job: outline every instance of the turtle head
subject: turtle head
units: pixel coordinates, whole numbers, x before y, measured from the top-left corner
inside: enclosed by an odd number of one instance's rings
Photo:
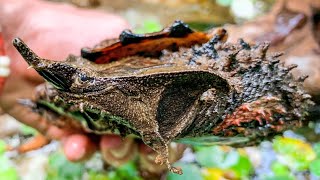
[[[54,61],[41,58],[36,54],[19,38],[15,38],[13,41],[13,44],[18,51],[31,67],[35,69],[42,77],[53,85],[59,90],[64,91],[70,92],[75,88],[71,88],[76,85],[81,85],[85,86],[83,82],[90,80],[90,77],[88,77],[86,72],[67,61]]]

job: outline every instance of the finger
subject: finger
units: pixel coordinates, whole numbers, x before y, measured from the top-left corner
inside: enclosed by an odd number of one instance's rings
[[[121,165],[134,158],[137,153],[137,145],[134,140],[133,138],[126,138],[122,140],[120,136],[114,135],[103,135],[100,142],[100,147],[102,156],[106,163],[116,167]]]
[[[7,105],[9,106],[3,105],[6,103],[4,102],[9,102],[9,101],[11,94],[10,94],[1,99],[1,105],[7,113],[14,117],[16,119],[25,124],[34,128],[44,135],[50,139],[60,139],[73,132],[69,131],[71,130],[62,129],[55,126],[49,121],[43,117],[39,114],[33,112],[30,108],[14,103],[14,105]],[[8,101],[5,100],[8,98]]]
[[[49,124],[49,126],[46,131],[41,134],[43,134],[47,137],[51,139],[60,140],[73,133],[73,132],[70,131],[66,129],[63,129],[59,128],[56,126]]]
[[[167,170],[167,166],[164,164],[161,165],[156,163],[155,160],[158,154],[149,147],[141,143],[140,145],[139,143],[139,168],[142,173],[148,175],[151,173],[152,174],[160,174]]]
[[[12,106],[9,106],[12,108],[8,109],[4,108],[5,111],[16,119],[17,119],[21,122],[38,130],[39,132],[44,133],[49,129],[50,125],[48,121],[47,121],[42,117],[38,114],[32,112],[31,109],[29,109],[21,105],[16,105]],[[3,106],[1,107],[5,107],[7,106]]]
[[[121,146],[123,141],[120,136],[116,135],[105,135],[101,137],[100,145],[101,149],[113,149],[117,148]]]
[[[140,143],[139,146],[139,153],[144,154],[150,154],[155,152],[153,149],[143,143]]]
[[[150,148],[143,144],[141,144],[139,145],[139,149],[140,155],[139,153],[140,170],[145,173],[162,174],[167,168],[166,164],[162,164],[162,165],[156,163],[155,160],[158,155],[158,153],[154,151]],[[175,162],[181,158],[185,149],[186,149],[186,146],[182,144],[171,143],[169,146],[169,161],[171,162]]]
[[[63,140],[64,148],[64,152],[68,160],[76,162],[79,161],[85,160],[91,157],[96,150],[97,148],[96,144],[91,140],[91,138],[86,135],[82,134],[74,134],[67,137]]]

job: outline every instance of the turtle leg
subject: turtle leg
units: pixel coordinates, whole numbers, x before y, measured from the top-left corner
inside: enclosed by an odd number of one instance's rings
[[[168,145],[169,143],[164,140],[158,132],[152,132],[148,133],[142,134],[142,139],[144,142],[146,144],[152,148],[152,149],[158,153],[158,154],[155,160],[156,163],[162,165],[162,164],[166,164],[168,169],[173,173],[182,174],[182,170],[180,168],[174,167],[171,164],[169,160],[169,152]]]
[[[177,168],[173,167],[169,161],[169,150],[168,145],[171,141],[166,141],[161,135],[159,132],[159,126],[155,116],[153,114],[151,109],[143,103],[138,103],[134,105],[136,106],[130,106],[135,108],[137,109],[131,111],[134,112],[139,112],[139,114],[140,115],[136,114],[132,117],[139,117],[139,118],[135,120],[131,120],[132,125],[140,135],[144,143],[150,147],[155,151],[159,154],[158,155],[154,161],[158,164],[166,164],[168,168],[170,171],[178,174],[182,174],[182,170]]]

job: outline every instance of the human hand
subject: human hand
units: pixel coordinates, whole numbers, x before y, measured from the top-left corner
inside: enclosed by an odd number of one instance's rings
[[[42,117],[17,103],[17,99],[24,98],[30,98],[36,86],[44,81],[33,69],[27,69],[28,65],[22,58],[14,48],[11,43],[13,38],[18,37],[22,38],[34,51],[42,57],[50,59],[61,60],[66,58],[68,54],[72,54],[79,55],[81,47],[93,45],[104,39],[117,37],[123,29],[129,26],[123,19],[113,15],[91,10],[80,9],[67,5],[53,3],[36,0],[0,0],[0,22],[5,42],[5,49],[11,60],[11,73],[7,80],[0,98],[0,105],[3,110],[23,123],[31,126],[38,130],[49,138],[62,140],[66,157],[72,161],[78,161],[83,160],[89,157],[98,149],[100,149],[104,157],[108,156],[111,149],[119,150],[128,146],[136,146],[132,139],[128,139],[122,140],[119,136],[113,135],[105,135],[97,138],[98,142],[87,134],[83,133],[79,133],[75,134],[69,130],[59,128],[51,124]]]

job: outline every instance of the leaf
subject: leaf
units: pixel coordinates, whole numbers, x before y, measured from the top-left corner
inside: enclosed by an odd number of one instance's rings
[[[6,143],[4,141],[0,140],[0,156],[3,155],[6,150]]]
[[[47,180],[64,179],[72,180],[81,179],[82,176],[84,171],[84,164],[80,163],[73,163],[67,160],[63,154],[58,152],[57,152],[49,156],[49,164],[48,171]]]
[[[282,175],[283,176],[278,175],[280,176],[275,175],[273,176],[268,176],[262,179],[265,180],[294,180],[296,179],[292,176],[288,176]]]
[[[281,157],[286,165],[292,169],[297,170],[306,170],[309,166],[310,162],[316,158],[316,154],[312,148],[311,145],[301,140],[292,138],[277,137],[273,142],[273,148],[277,153],[281,154]]]
[[[214,168],[215,167],[221,167],[225,160],[224,157],[225,157],[225,153],[220,147],[216,146],[211,146],[213,147],[207,147],[199,149],[199,151],[197,151],[195,155],[197,161],[201,166]]]
[[[229,177],[234,177],[230,179],[238,179],[235,176],[233,171],[229,170],[224,170],[216,168],[207,168],[202,171],[202,172],[204,180],[219,180],[226,179],[226,174]]]
[[[219,167],[225,169],[230,168],[234,166],[236,166],[240,159],[240,156],[238,152],[234,150],[233,150],[229,152],[225,152],[225,157],[223,163],[219,165]]]
[[[0,170],[0,179],[3,180],[1,179],[6,180],[17,180],[19,179],[16,171],[14,168],[9,168],[5,170]]]
[[[157,21],[159,20],[153,19],[148,19],[150,20],[146,20],[143,22],[141,27],[135,29],[134,32],[137,33],[141,34],[145,33],[156,32],[161,30],[162,28],[161,23]]]
[[[0,155],[0,172],[3,171],[5,171],[11,167],[10,160],[9,162],[8,158],[3,155]]]
[[[133,162],[129,162],[115,169],[115,171],[111,172],[108,174],[108,178],[111,180],[121,180],[125,179],[136,180],[140,180],[141,178],[138,174],[137,168]]]
[[[253,171],[253,167],[250,161],[247,156],[243,155],[240,155],[239,152],[233,149],[231,151],[227,152],[223,151],[221,147],[217,146],[212,147],[198,148],[198,150],[195,155],[196,155],[196,159],[198,163],[202,166],[210,169],[214,169],[215,167],[215,172],[217,168],[218,168],[224,172],[230,172],[230,170],[235,173],[236,177],[246,177]]]
[[[311,162],[309,168],[311,173],[312,173],[317,176],[320,176],[320,158],[317,159]]]
[[[318,158],[320,158],[320,143],[315,143],[313,147],[314,150]]]
[[[189,144],[197,147],[197,148],[201,147],[200,148],[208,146],[221,145],[231,146],[234,145],[247,143],[251,140],[250,139],[249,137],[240,137],[242,136],[236,137],[228,137],[210,136],[203,136],[199,137],[192,137],[182,138],[176,141],[176,142],[185,144]]]
[[[18,174],[16,170],[11,163],[11,162],[4,154],[6,147],[6,145],[4,141],[0,141],[0,179],[11,180],[17,180],[18,178]]]
[[[230,167],[230,169],[231,169],[239,176],[237,177],[241,177],[243,178],[248,176],[252,173],[254,169],[253,170],[253,166],[251,162],[248,158],[247,156],[240,155],[238,159],[237,163]]]
[[[103,180],[108,179],[108,178],[107,174],[102,173],[93,171],[89,171],[88,176],[89,174],[88,180]]]
[[[175,166],[180,167],[183,169],[183,174],[181,175],[176,174],[168,172],[167,180],[201,180],[203,179],[201,173],[200,168],[194,164],[187,164],[179,163],[175,163]]]
[[[38,133],[37,130],[36,130],[33,128],[29,126],[23,124],[21,130],[23,135],[36,135]]]
[[[290,172],[287,166],[284,165],[279,162],[274,162],[271,166],[271,168],[274,174],[278,176],[285,176],[290,174]]]
[[[216,3],[222,6],[230,6],[233,0],[216,0]]]

